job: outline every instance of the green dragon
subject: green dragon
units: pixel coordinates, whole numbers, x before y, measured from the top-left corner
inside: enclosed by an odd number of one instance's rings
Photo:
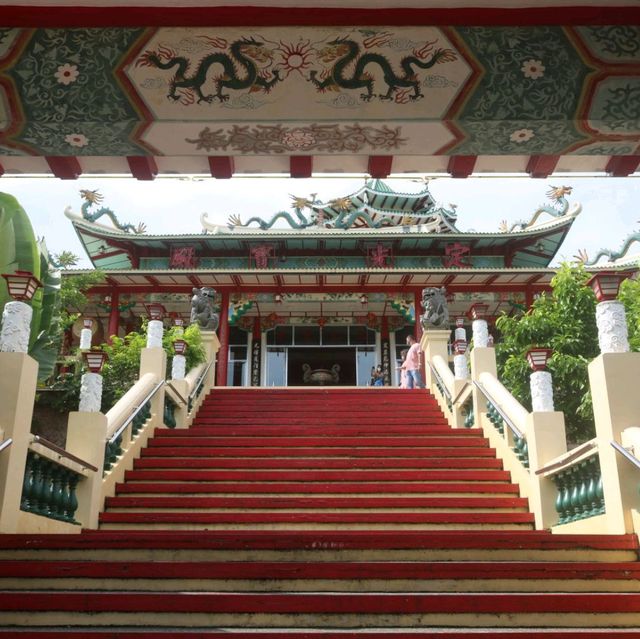
[[[400,61],[401,75],[397,74],[386,57],[382,54],[369,52],[361,55],[359,45],[356,41],[347,39],[337,39],[328,43],[329,46],[319,51],[319,57],[327,63],[336,60],[330,69],[326,78],[322,80],[317,79],[318,71],[311,70],[308,78],[316,87],[318,91],[341,89],[366,89],[360,96],[362,100],[368,102],[374,97],[384,100],[393,100],[393,95],[398,89],[405,88],[414,89],[410,99],[414,101],[424,97],[414,67],[428,69],[439,63],[451,62],[457,59],[457,54],[451,49],[436,49],[426,62],[415,55],[403,57]],[[383,78],[388,90],[385,94],[373,95],[374,78],[364,70],[371,64],[379,66],[383,73]],[[345,76],[346,69],[355,62],[355,68],[349,78]]]
[[[103,207],[93,212],[89,210],[93,205],[99,205],[103,200],[103,196],[96,190],[91,191],[82,189],[79,194],[85,201],[81,208],[82,215],[84,219],[90,222],[94,222],[103,216],[109,217],[116,228],[124,232],[138,234],[144,233],[147,226],[143,223],[139,223],[137,227],[131,224],[120,224],[113,210]]]
[[[600,249],[597,254],[593,259],[589,260],[587,253],[582,250],[576,258],[587,266],[594,266],[603,256],[607,257],[609,262],[613,262],[626,256],[630,246],[635,242],[640,242],[640,231],[635,231],[628,236],[623,242],[619,250],[604,249]]]
[[[505,220],[500,225],[500,232],[511,232],[515,230],[523,230],[534,225],[538,218],[545,212],[555,218],[563,217],[569,211],[569,203],[565,196],[572,194],[572,187],[563,186],[559,187],[550,186],[549,190],[546,193],[547,197],[555,203],[554,205],[543,204],[538,207],[531,218],[528,222],[518,221],[508,228]]]
[[[260,75],[256,61],[265,63],[271,61],[272,52],[263,48],[264,44],[253,39],[243,39],[232,42],[229,49],[230,54],[218,52],[207,55],[200,60],[194,74],[187,76],[190,60],[182,56],[173,56],[165,62],[157,52],[148,51],[139,59],[136,66],[154,66],[165,71],[177,66],[175,75],[170,82],[169,98],[176,101],[182,97],[177,93],[178,89],[190,89],[196,93],[199,103],[204,101],[210,103],[217,98],[221,103],[229,100],[229,95],[222,93],[223,89],[242,90],[262,90],[268,93],[274,85],[282,80],[277,69],[272,70],[272,79],[267,80]],[[224,73],[215,80],[216,94],[204,94],[202,88],[206,81],[209,68],[215,64],[221,64]],[[236,65],[237,63],[245,69],[245,78],[239,77]]]

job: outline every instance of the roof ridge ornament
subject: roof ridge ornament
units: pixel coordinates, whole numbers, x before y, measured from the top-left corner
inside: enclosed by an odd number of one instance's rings
[[[636,243],[640,243],[640,230],[636,230],[628,235],[623,241],[619,249],[616,250],[601,248],[593,259],[589,259],[586,249],[580,249],[574,257],[576,262],[584,264],[586,266],[593,266],[597,264],[602,257],[608,257],[608,263],[615,263],[624,260],[626,262],[632,260],[637,260],[638,254],[627,255],[632,244]]]
[[[146,232],[146,225],[141,222],[136,226],[128,223],[121,224],[112,210],[106,207],[102,207],[94,211],[89,211],[94,205],[99,206],[102,202],[104,198],[98,190],[80,189],[80,195],[85,201],[81,207],[82,218],[88,222],[95,223],[100,217],[107,216],[111,221],[115,228],[125,233],[142,234]],[[66,212],[71,212],[69,206]]]

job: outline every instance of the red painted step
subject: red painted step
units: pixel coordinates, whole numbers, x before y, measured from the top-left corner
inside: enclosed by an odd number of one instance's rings
[[[472,593],[440,594],[387,594],[315,593],[311,594],[215,593],[150,593],[128,592],[119,593],[103,592],[32,592],[26,597],[24,593],[0,592],[0,611],[61,611],[93,613],[103,612],[160,613],[243,613],[256,614],[301,613],[342,615],[352,613],[365,613],[374,615],[397,614],[475,614],[498,615],[560,613],[602,613],[619,614],[640,613],[640,594],[610,593],[560,593],[484,594]],[[539,625],[546,625],[542,618]]]
[[[244,423],[239,426],[235,421],[232,425],[225,426],[222,432],[219,427],[208,427],[203,424],[196,424],[187,430],[162,428],[157,428],[154,434],[158,437],[219,436],[223,434],[230,437],[250,435],[264,437],[281,436],[286,435],[292,438],[311,435],[324,437],[345,436],[389,436],[389,428],[387,424],[367,426],[363,425],[315,426],[292,426],[288,424],[284,426],[251,426]],[[393,432],[398,435],[419,436],[424,435],[429,436],[433,435],[452,437],[475,437],[482,438],[483,434],[477,429],[452,429],[445,425],[436,427],[428,426],[423,423],[414,425],[394,426]]]
[[[241,469],[237,470],[176,470],[172,469],[160,470],[143,469],[125,472],[125,481],[232,481],[272,481],[277,482],[286,481],[309,482],[349,482],[360,481],[365,482],[404,481],[413,482],[436,481],[509,481],[511,475],[505,470],[437,470],[415,471],[388,470],[312,471],[266,471]]]
[[[523,498],[510,498],[468,497],[446,498],[436,497],[426,498],[404,497],[382,498],[369,497],[361,498],[345,498],[337,497],[321,498],[315,497],[293,498],[261,497],[256,498],[240,497],[211,498],[207,497],[109,497],[107,501],[107,508],[161,508],[178,509],[191,508],[214,509],[371,509],[393,508],[397,509],[424,508],[458,508],[481,509],[494,508],[498,509],[511,508],[526,508],[528,501]]]
[[[328,493],[379,493],[383,494],[398,493],[498,493],[519,494],[519,488],[515,485],[507,483],[433,483],[429,484],[421,483],[317,483],[271,482],[262,484],[237,482],[229,483],[203,483],[199,484],[140,482],[130,481],[116,486],[116,494],[141,493],[215,493],[264,493],[268,494],[297,493],[317,494]]]
[[[271,580],[353,580],[357,579],[386,580],[451,580],[456,579],[509,580],[585,580],[604,579],[618,581],[640,579],[640,567],[639,562],[515,562],[511,561],[495,562],[456,561],[438,562],[401,562],[395,561],[373,562],[321,562],[187,561],[60,561],[0,560],[0,577],[49,578],[57,577],[98,579],[109,578],[140,579]]]
[[[217,513],[189,512],[106,512],[100,514],[100,522],[105,524],[122,523],[150,524],[157,523],[172,524],[227,524],[232,526],[238,524],[368,524],[464,524],[468,525],[479,524],[533,524],[533,514],[517,512],[419,512],[415,513],[395,512],[384,513],[378,512],[355,513],[349,512],[289,512],[285,513],[259,512],[221,512]]]

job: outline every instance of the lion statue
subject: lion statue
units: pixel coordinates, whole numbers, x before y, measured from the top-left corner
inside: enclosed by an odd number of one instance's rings
[[[192,288],[193,295],[191,301],[191,313],[190,320],[191,324],[197,323],[202,330],[213,331],[217,330],[219,323],[219,315],[215,312],[214,305],[214,301],[216,293],[215,289],[208,287]]]
[[[447,329],[449,326],[449,315],[446,298],[446,288],[428,287],[422,290],[422,305],[425,311],[420,319],[423,330],[438,329]]]

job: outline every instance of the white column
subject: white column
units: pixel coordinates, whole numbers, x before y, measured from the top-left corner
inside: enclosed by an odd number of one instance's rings
[[[147,331],[147,348],[153,348],[158,347],[162,348],[163,331],[164,329],[163,322],[159,320],[152,320],[148,322]]]
[[[30,327],[33,311],[31,306],[19,301],[12,301],[5,304],[2,319],[2,328],[0,332],[0,352],[13,352],[26,353],[28,350],[30,331]]]
[[[489,346],[489,340],[488,325],[486,320],[482,319],[477,319],[472,322],[472,330],[473,334],[474,348],[479,347],[485,348]]]
[[[547,371],[536,371],[531,374],[530,379],[530,386],[532,401],[532,408],[533,412],[550,412],[554,411],[553,391],[551,374]]]
[[[466,355],[462,354],[458,354],[453,357],[454,371],[454,375],[455,379],[462,380],[468,379],[469,375]]]
[[[101,375],[97,373],[86,372],[81,379],[81,383],[79,409],[80,412],[100,412],[101,408],[103,379]]]
[[[628,335],[624,305],[620,302],[616,300],[600,302],[596,306],[596,320],[598,331],[599,346],[601,353],[617,353],[628,352],[630,349],[628,339]]]
[[[180,355],[176,354],[173,358],[172,363],[172,380],[179,380],[184,379],[186,372],[186,359],[184,355]]]
[[[92,334],[92,330],[88,328],[84,328],[81,330],[80,341],[80,350],[85,351],[91,350]]]

